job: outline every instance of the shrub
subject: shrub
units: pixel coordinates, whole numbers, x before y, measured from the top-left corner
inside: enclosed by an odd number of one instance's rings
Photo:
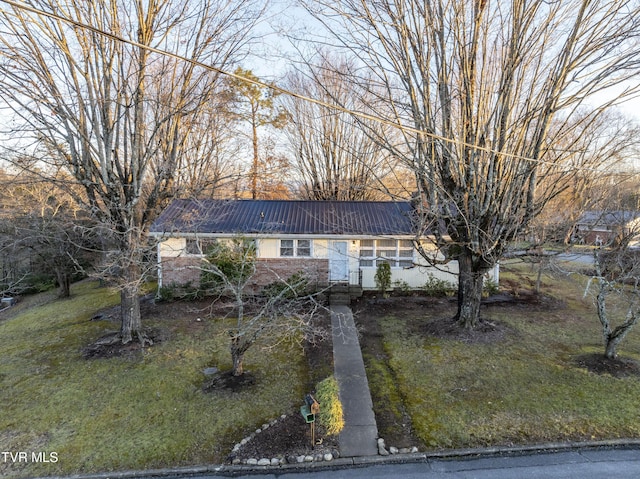
[[[227,283],[239,285],[245,282],[255,271],[255,244],[254,242],[242,238],[234,239],[231,243],[221,242],[217,241],[211,245],[205,253],[206,261],[211,267],[204,266],[201,272],[201,276],[200,281],[202,289],[219,294],[226,289]]]
[[[339,390],[337,382],[334,376],[330,376],[319,383],[316,388],[316,399],[320,405],[320,411],[317,418],[318,422],[321,426],[325,427],[327,435],[336,435],[340,433],[344,426],[344,422],[342,405],[339,396]]]
[[[484,295],[489,296],[491,296],[499,293],[499,286],[494,280],[490,279],[485,279],[483,286],[483,291]]]
[[[308,291],[309,281],[308,279],[303,271],[298,271],[289,277],[284,281],[275,281],[264,287],[263,294],[268,297],[274,298],[282,294],[282,299],[292,299],[303,295]]]
[[[397,291],[403,296],[409,296],[411,293],[411,288],[407,281],[402,280],[398,280],[393,282],[394,287],[396,291]]]
[[[390,289],[391,283],[391,271],[389,263],[385,262],[381,262],[377,265],[377,269],[374,277],[376,285],[385,298],[387,295],[387,290]]]
[[[454,293],[456,289],[454,284],[446,280],[441,279],[437,278],[432,274],[428,274],[428,278],[423,288],[427,295],[432,296],[445,296],[450,295]]]

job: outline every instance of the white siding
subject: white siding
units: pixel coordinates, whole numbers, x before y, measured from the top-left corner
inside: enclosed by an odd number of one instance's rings
[[[177,257],[182,255],[185,253],[186,243],[186,238],[169,238],[159,243],[159,253],[160,257]]]
[[[312,257],[316,259],[330,259],[333,241],[342,241],[347,243],[348,262],[350,274],[349,278],[352,283],[356,282],[360,271],[362,276],[362,288],[367,289],[376,289],[375,278],[376,266],[360,267],[360,246],[361,239],[333,238],[306,238],[301,236],[297,239],[312,239]],[[441,265],[436,268],[429,265],[415,250],[413,256],[414,267],[407,268],[399,267],[391,267],[392,282],[401,281],[406,283],[411,288],[422,288],[427,281],[429,275],[433,275],[435,278],[448,281],[455,285],[457,284],[458,263],[453,261],[445,265]],[[185,238],[168,238],[160,243],[158,250],[160,257],[176,257],[185,255],[186,242]],[[257,243],[258,258],[280,258],[280,238],[258,238]],[[423,246],[424,250],[438,258],[444,259],[432,242],[426,242]],[[489,276],[498,282],[498,266],[490,272]]]
[[[406,282],[410,288],[414,289],[423,287],[427,281],[429,275],[442,280],[448,281],[453,285],[457,285],[457,275],[458,271],[457,262],[453,261],[437,268],[425,264],[424,260],[420,261],[416,260],[420,265],[409,268],[391,268],[392,279],[392,283],[399,281]],[[377,289],[375,281],[376,268],[362,268],[362,287],[365,289]]]
[[[278,240],[270,238],[260,238],[258,241],[258,257],[263,258],[276,258],[279,256],[278,251]]]
[[[314,239],[312,242],[312,257],[319,259],[328,259],[328,239]]]

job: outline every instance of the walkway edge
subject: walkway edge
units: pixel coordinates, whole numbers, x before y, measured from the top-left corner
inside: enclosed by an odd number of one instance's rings
[[[340,457],[378,456],[378,433],[373,406],[357,331],[350,306],[340,304],[330,304],[332,328],[334,373],[339,389],[339,396],[343,407],[344,427],[339,436]]]

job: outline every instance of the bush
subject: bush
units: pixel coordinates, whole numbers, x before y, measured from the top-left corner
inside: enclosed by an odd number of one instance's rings
[[[255,271],[255,244],[250,240],[242,239],[234,239],[232,243],[219,242],[217,241],[211,245],[209,249],[205,252],[206,262],[213,266],[209,270],[205,265],[201,272],[201,288],[207,292],[220,293],[225,289],[227,282],[236,285],[244,283]]]
[[[299,270],[284,281],[275,281],[264,287],[263,294],[268,297],[274,298],[282,294],[282,299],[292,299],[303,295],[308,291],[309,281],[304,272]]]
[[[499,286],[494,280],[490,279],[486,279],[484,282],[483,287],[483,291],[484,295],[489,296],[491,296],[499,293],[500,291]]]
[[[384,297],[387,297],[387,290],[389,290],[391,285],[391,271],[389,263],[382,262],[377,265],[377,270],[374,277],[376,285]]]
[[[56,286],[56,280],[54,276],[49,274],[41,273],[33,273],[28,275],[26,279],[23,293],[27,294],[31,294],[45,292],[54,289]]]
[[[316,388],[316,399],[320,405],[320,411],[317,418],[318,422],[321,426],[325,427],[327,435],[336,435],[340,433],[344,426],[343,408],[339,396],[339,388],[336,380],[332,375],[319,383]]]
[[[407,281],[402,280],[398,280],[393,282],[394,287],[395,289],[400,295],[405,296],[409,296],[411,293],[411,288]]]
[[[427,295],[439,297],[451,295],[455,292],[456,289],[454,284],[446,280],[441,279],[437,278],[431,274],[428,274],[428,278],[423,288]]]

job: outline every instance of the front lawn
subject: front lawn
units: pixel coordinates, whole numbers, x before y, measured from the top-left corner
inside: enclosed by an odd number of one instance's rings
[[[51,301],[33,308],[26,308],[14,317],[0,321],[0,452],[27,453],[27,460],[12,461],[12,456],[0,455],[0,476],[10,478],[152,468],[224,462],[234,443],[265,422],[296,409],[304,396],[308,378],[308,369],[300,346],[280,346],[274,351],[258,345],[246,354],[246,368],[255,376],[255,385],[239,392],[221,391],[205,395],[201,389],[204,368],[214,366],[222,370],[230,368],[229,343],[224,334],[224,321],[206,319],[206,312],[194,311],[194,305],[175,303],[147,311],[145,325],[164,330],[169,339],[141,352],[116,358],[87,360],[82,358],[82,349],[107,331],[117,329],[118,323],[107,319],[90,321],[97,311],[118,304],[118,293],[89,281],[74,286],[72,299]]]
[[[411,431],[422,448],[433,449],[538,443],[552,441],[591,440],[640,437],[640,378],[636,375],[621,378],[590,372],[579,364],[581,358],[596,353],[604,353],[598,321],[590,298],[582,299],[585,280],[564,276],[546,277],[543,286],[543,297],[537,301],[524,293],[535,274],[526,268],[504,268],[501,284],[523,284],[515,302],[483,307],[483,315],[495,332],[487,335],[482,333],[460,337],[434,334],[441,319],[451,317],[455,312],[455,303],[448,298],[426,301],[404,300],[395,305],[372,305],[359,316],[364,332],[365,356],[377,417],[385,419],[378,425],[382,436],[398,437]],[[620,357],[640,362],[640,330],[633,330],[620,346]]]

